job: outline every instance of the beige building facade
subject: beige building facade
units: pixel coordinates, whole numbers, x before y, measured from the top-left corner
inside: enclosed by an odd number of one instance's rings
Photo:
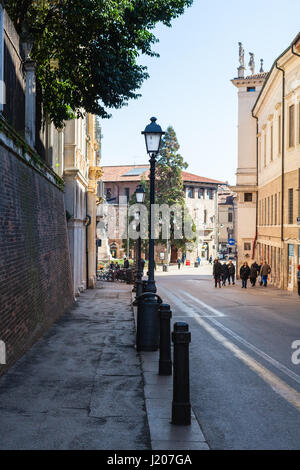
[[[275,61],[253,110],[253,114],[258,124],[257,142],[258,152],[257,158],[258,182],[257,225],[256,256],[261,259],[265,259],[272,265],[272,281],[275,286],[290,290],[297,290],[297,267],[300,262],[299,220],[300,214],[300,33],[294,41]]]
[[[255,74],[255,70],[252,66],[251,75],[244,77],[244,52],[240,43],[240,65],[238,69],[238,77],[232,80],[233,85],[238,89],[238,166],[236,174],[236,185],[230,188],[237,194],[236,201],[236,212],[235,229],[236,241],[237,263],[238,270],[245,260],[253,263],[256,232],[257,173],[257,163],[256,140],[257,126],[256,121],[252,114],[252,109],[257,99],[265,81],[267,74],[261,70],[258,74]]]
[[[232,81],[239,89],[239,118],[238,135],[239,139],[238,154],[237,185],[232,188],[238,193],[237,227],[238,266],[245,260],[251,263],[254,259],[259,262],[266,260],[272,267],[271,280],[272,284],[283,289],[295,290],[297,286],[296,274],[300,258],[299,224],[300,220],[300,63],[300,33],[291,44],[274,62],[268,75],[261,73],[259,77],[247,77],[242,83],[249,78],[250,82],[244,84],[255,89],[248,103],[248,109],[242,105],[240,90],[241,83],[239,78]],[[243,87],[242,92],[246,94],[247,88]],[[244,122],[249,122],[245,130]]]
[[[84,117],[66,121],[64,129],[57,129],[50,123],[45,130],[46,150],[47,163],[65,180],[65,202],[68,224],[68,231],[74,290],[74,294],[79,295],[85,288],[94,288],[96,281],[97,246],[97,206],[102,200],[99,190],[98,182],[103,173],[100,164],[100,142],[101,134],[96,116],[87,113]]]
[[[155,246],[155,258],[157,263],[168,262],[175,263],[185,252],[185,261],[192,265],[198,257],[205,259],[216,256],[217,248],[218,226],[217,191],[222,182],[182,171],[185,204],[190,215],[194,221],[197,229],[197,240],[195,244],[187,244],[186,250],[179,250],[174,246],[169,245],[168,254],[166,246]],[[115,206],[116,214],[122,207],[126,209],[127,204],[142,179],[148,179],[149,175],[149,164],[144,165],[110,166],[103,166],[103,175],[102,180],[104,184],[104,191],[107,204]],[[133,257],[133,251],[126,248],[126,243],[121,239],[108,238],[108,243],[112,258],[122,258],[128,255]],[[106,243],[105,239],[102,239],[102,246]],[[126,228],[124,234],[124,238],[126,238]]]

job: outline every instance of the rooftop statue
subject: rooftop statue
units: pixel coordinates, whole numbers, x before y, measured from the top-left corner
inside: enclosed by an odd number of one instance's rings
[[[248,64],[251,71],[251,74],[254,75],[255,73],[255,68],[254,53],[251,53],[250,51],[249,56],[250,54],[250,59],[249,64]]]

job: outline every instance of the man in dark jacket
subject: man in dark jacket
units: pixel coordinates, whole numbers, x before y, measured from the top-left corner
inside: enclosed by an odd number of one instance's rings
[[[224,286],[226,285],[226,281],[228,278],[228,267],[225,261],[222,266],[222,285]]]
[[[215,288],[219,284],[220,289],[221,287],[221,281],[222,271],[222,266],[218,259],[217,258],[214,262],[213,270],[213,274],[215,281]]]
[[[250,281],[253,287],[255,286],[256,282],[260,269],[259,265],[258,265],[255,260],[254,262],[251,266],[250,271]]]
[[[231,260],[229,260],[228,267],[228,282],[230,286],[230,282],[232,279],[232,283],[234,286],[235,282],[235,267]]]
[[[247,281],[249,277],[250,273],[250,269],[247,262],[244,262],[240,269],[240,276],[242,280],[242,288],[247,288]]]

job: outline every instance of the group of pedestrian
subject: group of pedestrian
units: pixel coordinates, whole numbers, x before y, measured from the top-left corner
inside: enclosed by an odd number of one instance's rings
[[[227,281],[230,286],[231,282],[234,286],[235,282],[235,267],[231,260],[230,259],[228,265],[225,261],[222,265],[218,258],[214,261],[213,270],[213,274],[215,281],[215,286],[216,288],[219,284],[220,289],[222,285],[225,286]]]
[[[254,261],[250,268],[247,262],[244,262],[240,269],[240,277],[242,281],[242,288],[247,288],[247,282],[249,278],[252,286],[254,287],[258,278],[259,278],[260,287],[261,286],[267,287],[268,277],[271,272],[271,268],[269,264],[265,261],[259,265]]]
[[[250,267],[246,261],[245,261],[241,267],[239,272],[242,283],[242,288],[247,288],[248,278],[250,281],[253,288],[256,284],[258,278],[261,286],[267,287],[268,277],[271,272],[271,268],[269,264],[265,261],[259,265],[255,260]],[[230,284],[235,285],[235,267],[231,260],[230,260],[228,264],[225,261],[222,265],[218,258],[214,261],[213,270],[213,275],[215,282],[215,287],[219,286],[221,289],[221,286],[226,286],[226,281],[230,286]],[[299,284],[300,282],[300,273],[299,275]]]

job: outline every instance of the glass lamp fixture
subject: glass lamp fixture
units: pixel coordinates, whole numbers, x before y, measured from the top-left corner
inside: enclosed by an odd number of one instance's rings
[[[146,149],[148,154],[155,153],[157,154],[159,150],[161,138],[165,133],[157,123],[156,125],[156,118],[152,116],[151,120],[151,124],[147,125],[145,129],[142,133],[145,137]]]

